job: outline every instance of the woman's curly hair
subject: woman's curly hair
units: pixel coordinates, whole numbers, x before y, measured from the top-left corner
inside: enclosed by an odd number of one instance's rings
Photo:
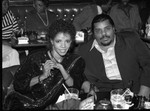
[[[54,38],[55,38],[57,34],[61,32],[62,33],[66,33],[70,35],[72,42],[71,46],[73,49],[74,42],[75,44],[75,39],[76,31],[74,25],[72,23],[62,20],[64,19],[59,19],[55,21],[50,25],[50,26],[48,30],[48,35],[49,39],[48,37],[49,40],[54,40]]]

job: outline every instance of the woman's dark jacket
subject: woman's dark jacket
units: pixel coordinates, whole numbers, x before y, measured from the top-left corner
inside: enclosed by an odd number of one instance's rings
[[[42,82],[30,87],[30,83],[31,79],[42,74],[41,65],[43,62],[44,64],[47,59],[50,59],[47,53],[47,50],[40,50],[29,55],[25,61],[19,68],[15,74],[14,79],[14,88],[16,92],[22,95],[23,95],[31,100],[30,102],[24,102],[23,104],[29,106],[28,108],[42,109],[51,104],[54,104],[57,100],[60,94],[64,93],[65,88],[61,85],[64,83],[65,85],[65,81],[62,76],[61,72],[57,69],[52,70],[51,73],[52,73],[51,76],[50,76]],[[85,63],[83,59],[77,55],[75,54],[67,54],[61,63],[68,72],[73,79],[74,81],[74,85],[72,86],[78,89],[79,91],[84,80],[85,79],[83,74],[85,66]],[[19,94],[14,94],[17,95]],[[33,105],[28,105],[31,104]]]

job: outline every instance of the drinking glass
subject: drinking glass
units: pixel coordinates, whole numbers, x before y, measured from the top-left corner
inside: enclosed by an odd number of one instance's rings
[[[124,91],[123,89],[115,89],[110,92],[111,93],[110,96],[111,96],[110,98],[111,104],[112,102],[113,109],[124,109],[125,105],[126,104],[125,99],[123,95]]]
[[[75,88],[68,88],[64,91],[65,95],[65,102],[66,108],[64,109],[70,109],[68,110],[74,109],[78,109],[79,105],[79,101],[78,98],[79,94],[79,90]]]
[[[73,98],[74,99],[78,99],[79,95],[79,90],[75,88],[67,88],[69,89],[64,91],[65,95],[65,99],[69,99]],[[70,92],[70,93],[69,94],[69,92]]]

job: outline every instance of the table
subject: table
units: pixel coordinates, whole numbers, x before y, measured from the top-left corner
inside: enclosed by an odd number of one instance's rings
[[[97,101],[95,101],[96,103],[100,100],[106,99],[110,100],[110,92],[96,92],[97,97]],[[80,97],[82,101],[83,100],[87,98],[87,94],[85,92],[84,94],[80,94],[79,97],[79,99]]]
[[[40,42],[32,42],[34,43],[24,44],[16,44],[18,43],[12,44],[12,47],[16,48],[27,47],[25,48],[34,47],[40,47],[44,46],[44,47],[48,45],[48,42],[38,43]]]
[[[81,101],[87,98],[87,93],[82,93],[84,94],[79,94],[79,98],[81,98],[81,100],[77,100],[73,99],[69,100],[69,104],[68,102],[67,104],[68,101],[65,101],[65,100],[56,104],[55,105],[50,107],[51,108],[47,110],[52,110],[54,109],[57,110],[55,109],[60,110],[64,110],[68,109],[71,110],[71,109],[75,110],[79,110],[79,108],[78,108]],[[110,92],[96,92],[97,96],[97,100],[95,101],[94,102],[95,105],[97,105],[97,103],[101,100],[106,100],[104,99],[109,100],[110,98]],[[74,104],[72,104],[73,101]],[[68,104],[70,105],[67,105]]]
[[[49,44],[48,42],[32,42],[28,44],[21,44],[13,43],[11,44],[13,48],[17,49],[19,51],[26,51],[27,53],[25,54],[27,54],[34,50],[47,47]]]
[[[30,41],[32,40],[27,41],[30,43],[26,44],[18,44],[18,39],[11,39],[11,43],[12,47],[16,48],[23,47],[37,47],[46,46],[50,43],[48,41],[44,40],[37,40],[39,39],[34,40]]]

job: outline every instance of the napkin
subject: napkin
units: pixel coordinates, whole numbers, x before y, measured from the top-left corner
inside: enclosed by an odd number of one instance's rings
[[[63,93],[62,96],[61,94],[56,102],[56,104],[65,100],[65,95]]]
[[[78,110],[79,108],[80,100],[79,99],[75,99],[71,98],[71,99],[64,100],[60,102],[56,103],[57,108],[60,110]]]
[[[91,96],[82,101],[81,102],[79,106],[79,109],[82,110],[93,110],[95,105],[94,102],[94,96]]]

